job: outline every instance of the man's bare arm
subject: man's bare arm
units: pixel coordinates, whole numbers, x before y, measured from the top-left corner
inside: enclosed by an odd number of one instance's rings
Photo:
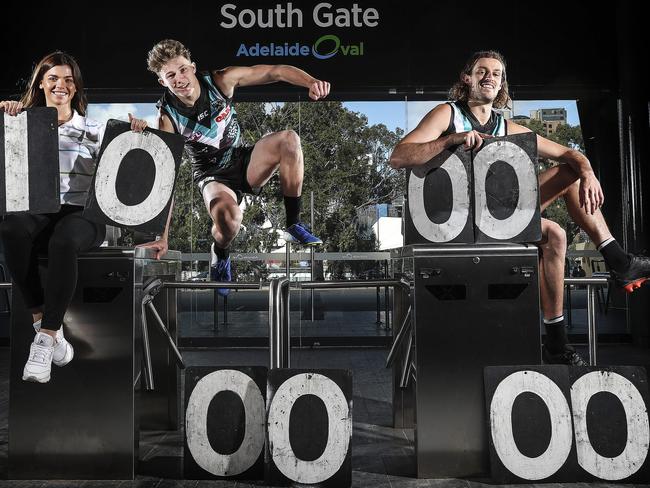
[[[425,164],[448,148],[462,144],[466,150],[480,148],[483,139],[493,136],[475,131],[462,132],[440,137],[443,132],[448,128],[451,116],[451,107],[447,104],[441,104],[436,107],[425,116],[415,129],[402,139],[395,148],[390,158],[390,163],[393,168],[418,167]]]
[[[579,151],[569,148],[538,135],[537,137],[538,156],[567,164],[573,169],[580,181],[580,203],[586,213],[593,214],[604,202],[604,195],[600,184],[587,157]],[[508,128],[508,134],[512,134],[532,132],[527,128],[507,120]]]
[[[232,97],[235,87],[260,85],[283,81],[296,86],[304,87],[308,89],[310,98],[317,100],[325,97],[329,94],[330,88],[330,83],[315,78],[299,68],[289,65],[257,65],[249,67],[234,66],[215,71],[212,74],[213,80],[226,96]]]

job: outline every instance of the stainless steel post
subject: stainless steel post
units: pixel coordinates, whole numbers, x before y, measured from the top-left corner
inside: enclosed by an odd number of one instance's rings
[[[597,363],[597,342],[596,319],[595,315],[596,313],[596,291],[594,285],[587,285],[587,299],[588,334],[589,362],[590,366],[595,366]]]
[[[141,309],[141,324],[142,338],[143,360],[143,374],[145,390],[150,391],[154,389],[154,385],[153,370],[151,356],[150,345],[146,315],[146,310],[144,306]]]
[[[213,330],[216,331],[218,330],[218,307],[219,303],[218,298],[218,290],[215,288],[213,291]]]
[[[270,358],[269,363],[269,368],[272,369],[280,367],[281,362],[278,356],[280,348],[279,346],[280,322],[280,318],[279,307],[276,301],[277,290],[279,279],[275,278],[269,282],[269,354]]]
[[[315,248],[311,246],[310,261],[310,270],[311,268],[310,280],[314,282],[315,266]],[[310,225],[313,232],[314,229],[314,193],[312,190],[310,193]],[[311,321],[314,322],[314,308],[315,290],[312,289],[310,292],[311,314]]]
[[[402,371],[400,383],[400,387],[404,389],[407,388],[410,377],[410,371],[412,359],[413,342],[414,334],[410,334],[407,349],[402,366]]]
[[[289,241],[286,241],[285,245],[286,251],[286,260],[285,271],[285,275],[287,279],[290,279],[290,260],[291,246]]]
[[[384,328],[386,330],[390,330],[390,312],[389,307],[390,305],[389,288],[387,285],[384,289],[384,317],[385,321]]]
[[[281,323],[281,333],[280,337],[281,355],[281,368],[290,368],[290,349],[291,345],[290,324],[290,280],[281,280],[277,291],[278,291],[280,295],[279,308],[282,312]]]
[[[379,285],[376,289],[376,325],[378,326],[382,325],[381,318],[381,312],[380,310],[381,306],[380,301],[381,303],[380,292],[380,288]]]
[[[223,326],[227,326],[228,324],[228,303],[227,296],[223,296]]]
[[[406,336],[407,332],[411,332],[411,315],[412,309],[410,305],[409,306],[401,325],[394,340],[386,360],[386,366],[387,368],[391,367],[395,359],[397,353],[400,349],[401,344]]]
[[[167,340],[168,345],[172,352],[178,365],[183,370],[185,366],[182,356],[168,330],[157,311],[153,304],[149,300],[146,304],[156,320],[163,334]],[[143,321],[143,324],[147,323]]]

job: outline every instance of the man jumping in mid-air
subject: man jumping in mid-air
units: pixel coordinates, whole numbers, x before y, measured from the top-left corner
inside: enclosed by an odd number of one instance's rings
[[[158,82],[167,89],[159,102],[159,129],[185,136],[187,150],[192,162],[193,180],[198,186],[213,222],[212,233],[214,240],[211,276],[214,281],[231,281],[229,246],[240,230],[242,212],[239,206],[244,193],[257,195],[278,168],[286,212],[286,239],[309,246],[323,243],[299,220],[304,168],[299,136],[291,129],[265,135],[252,147],[244,146],[236,112],[232,104],[235,87],[258,85],[281,81],[307,88],[313,100],[322,99],[329,94],[331,84],[314,78],[296,67],[285,65],[260,65],[249,67],[229,67],[215,71],[197,74],[188,49],[177,40],[163,40],[156,44],[148,54],[148,69],[158,76]],[[159,257],[167,251],[169,221],[162,237],[157,241],[144,245],[156,249]],[[229,289],[219,289],[220,294],[226,295]]]

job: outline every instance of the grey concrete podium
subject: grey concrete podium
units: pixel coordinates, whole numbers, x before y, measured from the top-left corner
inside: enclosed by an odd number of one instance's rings
[[[151,329],[149,334],[153,356],[154,373],[160,390],[151,394],[140,392],[142,346],[140,324],[143,282],[154,276],[177,281],[180,274],[180,253],[171,251],[164,260],[156,261],[149,249],[102,249],[81,255],[79,259],[79,279],[73,300],[64,319],[66,336],[75,348],[75,356],[72,362],[61,369],[53,365],[52,378],[46,385],[22,381],[22,372],[34,334],[30,316],[18,291],[14,289],[12,311],[10,369],[8,473],[10,479],[133,479],[136,471],[140,425],[165,425],[172,428],[178,424],[178,383],[180,376],[167,352],[163,336]],[[156,304],[172,335],[176,334],[175,311],[175,290],[161,292]]]
[[[515,244],[496,244],[484,245],[448,244],[443,246],[421,245],[406,246],[391,253],[394,278],[403,278],[412,283],[411,301],[414,336],[413,347],[414,378],[406,389],[400,389],[403,361],[399,357],[394,363],[394,392],[395,424],[407,427],[414,419],[417,474],[420,478],[467,477],[489,473],[489,456],[483,382],[483,367],[491,365],[539,364],[541,360],[537,247]],[[403,341],[402,358],[407,351],[409,342]],[[407,418],[409,413],[415,413],[415,419]],[[396,324],[401,319],[396,315]]]

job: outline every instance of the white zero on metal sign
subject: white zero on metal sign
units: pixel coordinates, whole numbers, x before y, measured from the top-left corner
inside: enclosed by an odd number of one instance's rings
[[[170,149],[161,138],[152,132],[141,133],[127,131],[114,138],[105,149],[97,168],[95,183],[95,192],[98,205],[106,216],[119,224],[130,226],[135,226],[148,222],[154,218],[164,209],[172,194],[175,175],[175,161]],[[153,185],[149,194],[142,202],[136,205],[125,205],[119,199],[116,192],[116,181],[119,168],[126,154],[135,149],[140,149],[147,152],[153,159],[155,166],[155,176]]]
[[[632,475],[641,468],[647,456],[650,439],[650,431],[645,402],[638,390],[631,382],[619,374],[612,372],[592,371],[579,378],[571,387],[571,398],[572,402],[578,464],[589,473],[601,479],[613,481],[623,479]],[[625,410],[627,429],[627,438],[624,450],[616,457],[608,457],[602,456],[595,451],[589,439],[586,418],[587,408],[590,398],[595,394],[601,392],[608,392],[616,396]]]
[[[424,202],[424,186],[426,175],[420,176],[416,175],[415,171],[411,171],[408,184],[408,197],[409,211],[414,225],[420,235],[433,242],[449,242],[458,236],[465,227],[469,214],[470,201],[468,192],[469,184],[467,170],[456,154],[452,154],[438,169],[446,171],[451,181],[452,199],[452,211],[447,221],[439,224],[430,220],[426,213]]]
[[[205,470],[216,476],[233,476],[244,472],[252,466],[258,458],[264,446],[264,427],[265,405],[260,389],[251,377],[240,371],[224,369],[208,374],[199,381],[189,397],[186,412],[186,435],[188,448],[197,464]],[[211,401],[221,391],[230,391],[239,396],[243,403],[245,415],[245,433],[240,447],[233,454],[224,454],[218,453],[211,447],[207,432],[208,410]],[[214,419],[227,422],[232,419]]]
[[[505,240],[513,238],[520,234],[530,223],[536,211],[538,198],[537,178],[534,165],[529,156],[522,148],[508,141],[500,141],[486,146],[477,154],[473,161],[474,173],[475,211],[475,219],[477,227],[486,235],[495,239]],[[490,212],[487,204],[486,179],[489,167],[497,161],[501,161],[511,166],[517,176],[519,188],[519,198],[513,213],[507,219],[497,219]]]
[[[274,463],[283,474],[294,482],[309,484],[319,483],[328,479],[338,471],[344,462],[348,451],[352,428],[352,420],[345,395],[335,382],[325,376],[315,373],[301,373],[290,378],[279,386],[269,406],[267,425],[271,455]],[[320,457],[310,462],[297,458],[291,446],[289,434],[289,426],[291,410],[296,400],[300,397],[308,394],[315,395],[323,401],[328,415],[328,437],[326,446]]]
[[[490,427],[495,450],[504,466],[514,475],[527,480],[539,480],[547,478],[563,466],[569,455],[572,444],[572,435],[571,414],[567,401],[559,387],[545,375],[530,370],[515,372],[501,381],[495,391],[490,406]],[[546,405],[550,414],[551,436],[547,449],[539,456],[532,458],[522,454],[515,443],[512,427],[512,410],[515,399],[523,392],[530,392],[540,397]]]

